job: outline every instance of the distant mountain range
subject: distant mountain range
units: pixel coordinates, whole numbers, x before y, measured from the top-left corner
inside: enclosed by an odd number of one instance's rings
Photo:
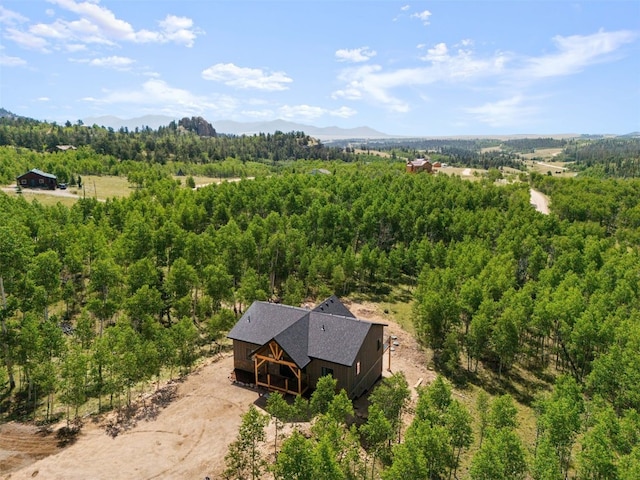
[[[391,138],[394,137],[365,126],[353,128],[327,127],[320,127],[281,120],[277,120],[262,122],[239,122],[228,120],[211,122],[218,134],[247,135],[252,135],[260,133],[273,133],[277,131],[287,132],[296,131],[302,131],[306,134],[321,140],[350,139]],[[160,115],[148,115],[129,119],[123,119],[113,116],[88,117],[82,120],[85,125],[96,125],[118,129],[125,127],[130,130],[147,127],[155,129],[161,126],[166,126],[172,121],[178,121],[178,118]]]
[[[608,134],[577,134],[573,133],[557,134],[519,134],[497,135],[467,135],[435,136],[431,135],[415,136],[389,135],[366,126],[353,128],[327,127],[320,127],[281,120],[277,120],[261,122],[239,122],[228,120],[223,120],[211,123],[217,134],[250,135],[262,133],[301,131],[306,134],[324,141],[355,140],[381,140],[399,138],[408,141],[415,139],[468,139],[489,138],[507,140],[521,138],[589,138],[593,139],[613,137],[640,138],[640,132],[636,131],[622,135]],[[163,115],[147,115],[128,119],[124,119],[110,115],[105,116],[89,117],[82,119],[83,123],[89,126],[94,125],[110,127],[116,130],[125,127],[130,130],[148,127],[155,130],[162,126],[166,126],[173,121],[179,122],[180,118]],[[20,119],[29,118],[14,113],[0,107],[0,118]]]

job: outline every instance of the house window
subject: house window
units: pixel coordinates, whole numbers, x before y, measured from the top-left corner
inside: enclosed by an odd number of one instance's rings
[[[321,376],[325,376],[329,375],[333,377],[333,369],[326,367],[321,367]]]
[[[361,370],[361,363],[362,362],[358,361],[356,363],[356,376],[360,374]]]
[[[377,339],[377,350],[379,351],[381,347],[381,340],[379,339]]]
[[[21,179],[20,183],[23,185],[27,185],[27,180],[25,179]]]
[[[250,348],[246,348],[246,359],[248,360],[252,360],[252,354],[253,350]]]
[[[39,180],[39,184],[44,184],[44,179],[40,178]]]

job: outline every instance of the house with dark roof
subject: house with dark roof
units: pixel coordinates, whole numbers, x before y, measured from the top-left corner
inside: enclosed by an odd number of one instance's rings
[[[17,177],[17,186],[23,188],[41,188],[55,190],[57,186],[57,178],[55,175],[47,173],[37,169],[33,169],[28,172]]]
[[[369,322],[356,318],[337,297],[333,296],[317,305],[313,310],[279,304],[257,301],[251,305],[228,334],[233,341],[234,357],[234,372],[238,380],[271,390],[297,395],[314,389],[319,378],[331,374],[337,381],[337,389],[345,389],[350,398],[357,398],[370,389],[382,375],[382,360],[384,349],[383,337],[385,324]]]

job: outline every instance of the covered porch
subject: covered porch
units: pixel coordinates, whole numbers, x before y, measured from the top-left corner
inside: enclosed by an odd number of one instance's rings
[[[277,391],[294,395],[301,395],[306,392],[309,387],[309,375],[293,361],[289,357],[276,341],[273,340],[257,350],[254,356],[254,363],[255,385],[263,387],[273,391]]]

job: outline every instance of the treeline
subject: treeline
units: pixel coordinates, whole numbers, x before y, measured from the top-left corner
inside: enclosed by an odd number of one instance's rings
[[[568,144],[567,140],[548,137],[546,138],[532,138],[512,139],[502,142],[501,147],[505,150],[521,153],[533,152],[537,149],[559,148],[563,148]]]
[[[56,152],[58,145],[72,145],[76,147],[89,147],[99,155],[110,156],[119,161],[130,160],[158,164],[174,161],[199,164],[218,162],[232,157],[241,161],[276,162],[301,160],[335,160],[352,161],[354,157],[341,148],[329,147],[301,132],[232,136],[220,135],[213,137],[203,137],[179,127],[173,122],[168,126],[153,130],[148,127],[131,131],[125,128],[117,130],[96,126],[84,126],[81,121],[72,125],[69,121],[64,125],[52,124],[24,118],[0,118],[0,145],[26,148],[38,152]]]
[[[601,178],[636,178],[640,177],[640,138],[631,138],[618,137],[594,140],[586,142],[576,142],[569,145],[563,151],[565,161],[574,163],[572,168],[586,175]]]
[[[429,155],[433,161],[445,162],[454,166],[485,169],[507,167],[518,169],[524,169],[517,147],[527,147],[527,142],[513,144],[492,139],[475,139],[471,140],[457,139],[423,139],[419,140],[390,140],[372,141],[360,146],[360,150],[369,151],[373,148],[391,153],[392,158],[414,159]],[[531,138],[531,145],[541,145],[552,143],[552,139],[541,139],[537,142]]]
[[[0,148],[0,184],[13,184],[18,176],[34,168],[56,175],[58,182],[73,183],[79,175],[107,175],[127,177],[133,185],[149,184],[162,178],[166,179],[176,175],[204,176],[214,178],[244,178],[252,176],[266,175],[283,167],[274,167],[261,162],[247,161],[243,162],[232,157],[221,161],[202,164],[196,164],[179,161],[174,161],[163,164],[153,164],[131,160],[120,160],[111,155],[98,154],[90,147],[81,147],[76,150],[55,153],[30,151],[24,148],[5,146]]]

